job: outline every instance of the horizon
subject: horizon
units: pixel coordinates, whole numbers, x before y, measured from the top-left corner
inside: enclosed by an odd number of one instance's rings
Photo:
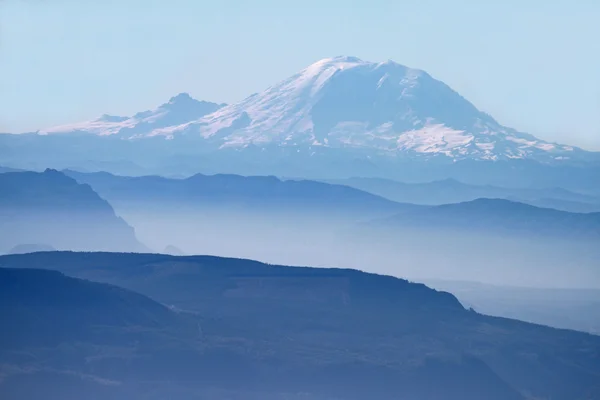
[[[546,5],[543,13],[533,4],[474,4],[467,0],[458,0],[451,3],[430,0],[422,4],[396,4],[382,0],[365,7],[340,8],[338,2],[321,7],[316,14],[312,3],[291,13],[288,7],[267,0],[231,8],[223,4],[196,4],[188,0],[178,0],[170,6],[159,0],[142,4],[141,0],[129,0],[127,8],[115,2],[83,6],[67,1],[44,3],[29,1],[4,0],[0,4],[3,39],[0,48],[0,73],[12,79],[2,81],[0,132],[25,133],[97,118],[103,114],[129,115],[158,106],[176,94],[186,92],[198,100],[232,104],[266,88],[321,59],[343,54],[374,62],[393,60],[403,65],[423,70],[451,87],[481,110],[491,115],[502,124],[548,141],[572,145],[595,151],[600,151],[600,125],[595,116],[600,108],[600,55],[600,45],[593,38],[600,35],[595,16],[600,15],[600,5],[593,2],[580,2],[576,7],[563,0]],[[487,30],[486,18],[491,14],[511,23],[514,29],[500,36]]]

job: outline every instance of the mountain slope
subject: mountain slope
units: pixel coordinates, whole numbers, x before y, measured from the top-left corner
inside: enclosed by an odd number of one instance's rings
[[[112,207],[87,185],[80,185],[73,179],[55,170],[47,170],[42,173],[30,172],[0,173],[0,225],[2,232],[11,232],[0,237],[0,248],[7,250],[19,245],[31,243],[39,243],[59,249],[86,250],[107,250],[138,251],[146,249],[137,240],[133,229],[124,221],[116,216]]]
[[[78,340],[99,342],[111,340],[110,336],[102,334],[103,327],[125,328],[129,326],[150,329],[166,329],[179,323],[177,316],[165,307],[141,295],[107,285],[85,281],[67,277],[56,271],[28,269],[14,269],[0,268],[0,302],[3,321],[11,321],[3,329],[0,344],[3,350],[21,348],[31,346],[55,346],[61,343]]]
[[[197,368],[201,372],[207,369],[202,362],[198,362],[197,323],[177,314],[147,297],[113,286],[67,277],[56,271],[29,269],[0,268],[0,318],[3,322],[0,339],[0,397],[7,400],[20,400],[83,398],[97,400],[104,399],[151,398],[148,393],[144,395],[143,384],[135,382],[141,379],[153,380],[158,376],[168,379],[176,379],[188,368]]]
[[[582,333],[557,330],[510,320],[488,317],[463,309],[453,296],[399,279],[348,270],[271,266],[251,261],[210,257],[177,257],[145,254],[75,253],[35,253],[26,255],[0,257],[0,263],[11,268],[36,267],[59,269],[70,275],[116,284],[152,297],[177,309],[188,310],[199,318],[202,334],[202,357],[195,359],[194,345],[183,336],[181,346],[188,346],[189,359],[199,363],[217,349],[226,352],[211,360],[231,360],[232,354],[238,354],[238,367],[230,369],[212,368],[212,383],[224,390],[239,390],[244,398],[282,399],[286,398],[335,399],[398,398],[436,400],[553,398],[559,400],[589,399],[598,395],[600,370],[597,355],[600,350],[600,338]],[[191,363],[186,379],[169,376],[173,386],[208,385]],[[167,367],[179,371],[183,360],[175,360]],[[145,368],[138,379],[147,379]]]
[[[238,103],[222,107],[209,114],[183,113],[186,118],[174,118],[156,123],[148,123],[138,117],[127,119],[112,117],[78,125],[48,129],[45,133],[76,131],[104,135],[119,134],[129,138],[141,136],[162,136],[172,139],[182,135],[205,138],[207,145],[222,149],[271,148],[291,148],[310,154],[320,154],[326,149],[350,149],[373,156],[377,155],[398,156],[405,158],[448,158],[454,160],[497,160],[526,159],[549,162],[588,158],[593,156],[577,148],[545,142],[530,135],[502,126],[489,115],[482,112],[446,85],[423,71],[409,68],[391,61],[381,63],[367,62],[354,57],[341,56],[318,61],[296,74]]]

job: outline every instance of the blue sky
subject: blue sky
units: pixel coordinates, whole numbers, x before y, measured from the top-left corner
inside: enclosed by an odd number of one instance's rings
[[[351,55],[372,61],[391,60],[426,71],[446,83],[502,123],[547,139],[600,150],[600,0],[526,0],[480,1],[474,0],[364,1],[314,0],[295,1],[111,0],[0,0],[0,131],[20,132],[94,118],[104,113],[125,115],[152,108],[179,92],[187,91],[197,98],[217,102],[235,102],[294,73],[318,59],[338,55]]]

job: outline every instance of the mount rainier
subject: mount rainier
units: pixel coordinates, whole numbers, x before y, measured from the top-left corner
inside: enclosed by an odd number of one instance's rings
[[[99,135],[112,135],[131,140],[153,137],[175,140],[186,136],[201,139],[197,145],[215,149],[278,148],[291,148],[298,152],[314,154],[330,149],[353,150],[367,156],[383,156],[430,159],[434,157],[455,160],[495,160],[526,159],[547,162],[585,158],[589,153],[575,147],[546,142],[535,137],[501,125],[489,115],[481,111],[445,84],[421,70],[412,69],[391,61],[380,63],[367,62],[354,57],[341,56],[318,61],[296,74],[236,104],[222,105],[194,100],[187,94],[180,94],[156,109],[139,113],[131,117],[103,116],[97,120],[47,129],[39,132],[43,134],[66,133],[87,133]]]

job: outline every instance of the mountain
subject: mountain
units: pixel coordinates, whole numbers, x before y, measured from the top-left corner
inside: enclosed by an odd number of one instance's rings
[[[380,63],[366,62],[354,57],[343,56],[318,61],[295,75],[239,103],[228,106],[195,122],[152,133],[171,135],[181,132],[196,132],[208,139],[219,142],[220,146],[240,148],[265,145],[290,146],[309,152],[318,152],[320,147],[351,148],[411,157],[448,157],[455,160],[468,159],[492,160],[522,158],[544,161],[576,157],[584,152],[572,147],[548,143],[500,125],[493,118],[479,110],[443,83],[434,79],[424,71],[409,68],[391,61]]]
[[[7,250],[25,243],[39,243],[59,249],[84,250],[107,250],[138,251],[147,249],[137,241],[134,231],[125,221],[116,216],[112,207],[87,185],[80,185],[73,179],[60,172],[49,169],[42,173],[32,172],[0,173],[0,185],[3,189],[0,193],[0,224],[2,232],[10,232],[10,235],[2,235],[0,239],[0,247]]]
[[[557,209],[572,212],[600,212],[600,197],[577,193],[559,188],[509,188],[486,185],[476,185],[466,184],[453,179],[421,183],[407,183],[379,178],[366,178],[354,177],[346,179],[332,180],[326,182],[345,185],[362,190],[399,202],[428,205],[439,205],[453,203],[467,202],[481,198],[504,199],[531,204],[540,207]]]
[[[26,255],[0,257],[0,264],[11,267],[8,274],[23,273],[18,285],[27,290],[0,291],[11,300],[2,310],[20,309],[28,312],[7,315],[3,320],[42,324],[50,311],[60,322],[48,327],[51,333],[68,333],[60,346],[39,349],[35,341],[24,342],[27,357],[8,344],[9,356],[0,352],[4,365],[9,361],[9,378],[0,382],[0,393],[12,381],[12,390],[32,390],[34,379],[18,379],[14,371],[24,371],[43,362],[47,370],[94,376],[95,382],[135,398],[318,399],[396,399],[455,400],[551,398],[569,400],[598,398],[600,337],[486,316],[464,309],[454,296],[396,278],[349,270],[272,266],[245,260],[195,256],[185,257],[143,254],[77,253],[35,253]],[[68,275],[119,285],[155,299],[179,311],[175,314],[140,296],[108,286],[68,278],[54,273],[19,268],[57,268]],[[36,285],[26,284],[26,277],[44,272],[55,278],[34,278]],[[186,320],[196,321],[191,338]],[[0,285],[18,286],[10,280],[0,279]],[[49,295],[56,299],[47,304],[40,300]],[[94,329],[111,334],[95,337]],[[114,317],[109,311],[119,304]],[[19,330],[28,325],[13,325]],[[92,328],[91,335],[82,328]]]
[[[385,154],[390,156],[484,160],[528,159],[546,162],[586,157],[587,153],[574,147],[549,143],[501,125],[490,116],[482,112],[446,85],[423,71],[406,67],[392,61],[377,63],[364,61],[354,57],[341,56],[318,61],[296,74],[238,103],[221,107],[205,102],[201,108],[188,97],[171,99],[167,111],[177,111],[177,118],[172,118],[162,105],[157,111],[142,113],[131,118],[105,117],[88,123],[49,129],[42,133],[71,132],[83,132],[102,135],[118,134],[127,138],[142,136],[162,136],[171,139],[181,135],[198,135],[217,148],[278,147],[291,147],[302,152],[317,153],[323,148],[350,148],[374,154]],[[203,112],[187,112],[191,104]]]
[[[94,121],[61,126],[46,130],[40,133],[48,134],[67,133],[81,133],[101,135],[115,135],[130,139],[145,135],[154,130],[171,126],[176,126],[202,117],[215,111],[225,105],[196,100],[185,92],[173,97],[166,103],[153,110],[140,112],[131,117],[104,115]]]
[[[282,180],[273,176],[208,175],[197,174],[185,179],[172,179],[156,176],[129,177],[113,175],[105,172],[95,173],[82,173],[68,170],[63,172],[82,184],[88,184],[103,197],[116,206],[130,205],[136,208],[147,206],[162,209],[167,205],[200,209],[205,206],[231,207],[231,212],[239,208],[276,210],[300,212],[363,213],[362,218],[374,215],[421,208],[411,204],[400,204],[366,192],[346,186],[306,180]]]
[[[425,229],[434,227],[445,230],[455,231],[482,232],[496,234],[523,235],[528,237],[535,236],[547,236],[561,238],[571,238],[593,240],[600,238],[600,213],[572,213],[550,209],[540,208],[526,204],[500,199],[479,199],[474,201],[455,204],[449,204],[426,208],[369,223],[370,225],[385,228],[410,228]]]

